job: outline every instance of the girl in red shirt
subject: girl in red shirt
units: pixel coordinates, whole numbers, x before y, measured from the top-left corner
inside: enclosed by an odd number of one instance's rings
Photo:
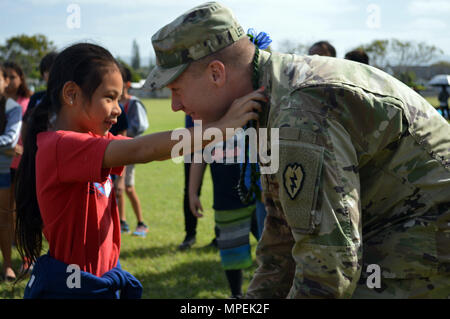
[[[16,194],[17,206],[17,244],[20,254],[35,263],[41,253],[43,233],[48,241],[50,256],[62,262],[79,266],[82,271],[101,276],[117,265],[120,251],[120,225],[113,187],[109,175],[122,173],[124,165],[170,159],[171,149],[180,141],[171,139],[171,131],[156,133],[132,139],[114,136],[108,132],[121,112],[118,102],[123,88],[123,82],[118,63],[108,51],[97,45],[82,43],[67,48],[58,55],[51,70],[46,97],[31,113],[24,142],[24,151],[18,174]],[[249,94],[248,98],[236,100],[225,115],[216,122],[203,126],[204,131],[209,127],[218,127],[224,134],[227,128],[237,128],[258,117],[254,110],[261,108],[253,100],[264,100],[261,90]],[[202,141],[204,147],[211,141]],[[190,133],[193,138],[193,127]]]

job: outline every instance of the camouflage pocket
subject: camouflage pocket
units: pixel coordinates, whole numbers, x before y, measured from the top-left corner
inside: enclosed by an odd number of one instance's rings
[[[316,212],[324,155],[324,148],[313,144],[309,144],[291,140],[280,139],[279,150],[279,156],[280,168],[277,174],[277,179],[279,183],[279,199],[287,220],[291,228],[302,233],[313,233],[316,226],[320,223],[317,219],[320,215]]]

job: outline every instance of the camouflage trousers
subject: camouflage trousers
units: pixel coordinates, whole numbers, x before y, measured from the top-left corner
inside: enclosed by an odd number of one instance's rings
[[[428,278],[398,279],[393,279],[383,278],[381,281],[381,288],[379,289],[375,288],[371,289],[364,283],[357,287],[352,297],[354,299],[434,299],[450,299],[450,276],[445,274],[441,275],[438,275]]]
[[[283,212],[270,202],[266,206],[267,214],[263,234],[256,251],[256,259],[259,265],[252,279],[247,291],[246,298],[253,299],[266,298],[271,299],[294,298],[309,298],[300,294],[301,289],[295,289],[295,262],[292,256],[292,248],[294,244],[294,239]],[[380,278],[381,288],[369,288],[365,278],[361,278],[353,294],[352,299],[391,299],[424,298],[441,299],[450,298],[450,272],[442,272],[427,278],[399,279]]]

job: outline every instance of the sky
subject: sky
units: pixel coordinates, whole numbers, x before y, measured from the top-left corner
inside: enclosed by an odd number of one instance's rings
[[[441,60],[450,61],[450,20],[450,0],[255,0],[220,0],[221,3],[231,8],[244,30],[251,28],[268,33],[273,41],[272,46],[275,51],[280,51],[285,40],[308,45],[321,40],[327,40],[336,48],[338,57],[344,57],[346,52],[360,45],[369,43],[375,39],[395,39],[422,42],[441,48],[445,53]],[[154,55],[151,43],[151,36],[161,28],[191,8],[206,1],[181,0],[0,0],[0,45],[8,38],[20,34],[44,34],[60,49],[80,41],[87,41],[104,46],[116,56],[127,60],[131,57],[133,39],[137,41],[143,65],[148,64],[149,57]]]

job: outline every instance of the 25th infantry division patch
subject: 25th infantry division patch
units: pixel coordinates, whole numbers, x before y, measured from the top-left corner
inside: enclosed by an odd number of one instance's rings
[[[301,164],[295,163],[291,163],[286,166],[283,175],[283,184],[286,191],[290,198],[294,200],[302,188],[305,175],[303,168]]]

